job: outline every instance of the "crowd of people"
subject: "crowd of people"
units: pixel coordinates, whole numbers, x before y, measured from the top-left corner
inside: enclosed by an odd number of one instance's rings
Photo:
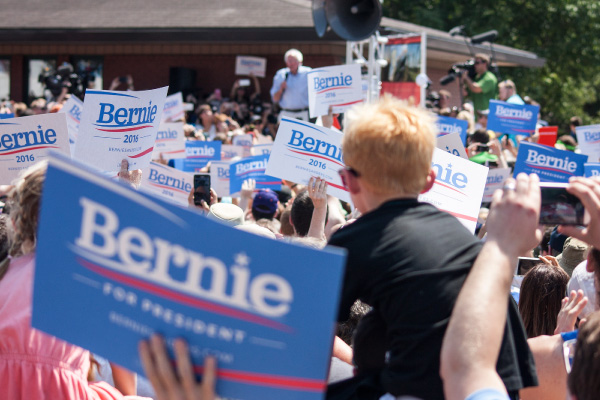
[[[436,177],[431,164],[437,133],[432,112],[387,96],[374,103],[358,106],[345,113],[342,144],[345,167],[338,172],[352,199],[352,206],[327,194],[327,182],[314,177],[305,185],[286,181],[280,190],[257,189],[254,180],[245,181],[238,199],[211,190],[210,202],[194,203],[194,190],[189,195],[189,207],[229,226],[270,238],[318,248],[328,245],[346,248],[348,255],[341,294],[326,398],[330,399],[566,399],[592,400],[600,396],[598,348],[600,344],[599,284],[600,280],[600,179],[573,177],[567,190],[581,200],[591,219],[585,228],[569,226],[539,226],[540,193],[538,176],[521,174],[507,180],[481,215],[479,237],[471,234],[456,218],[417,198],[432,187]],[[182,399],[213,400],[220,370],[214,358],[206,357],[202,381],[197,381],[185,341],[174,340],[175,367],[169,358],[163,337],[155,335],[140,343],[139,354],[152,389],[140,393],[134,375],[114,364],[108,372],[115,387],[103,382],[98,356],[31,328],[31,291],[35,267],[36,233],[45,166],[42,162],[26,172],[7,192],[6,202],[0,222],[0,294],[0,399],[134,399],[142,394],[159,400]],[[302,77],[310,68],[302,66],[302,53],[291,49],[285,56],[286,67],[276,73],[270,93],[273,103],[262,103],[258,78],[251,76],[253,90],[236,80],[227,99],[217,89],[185,116],[187,140],[217,140],[230,144],[236,135],[251,133],[255,144],[272,142],[276,135],[279,115],[308,120]],[[489,56],[475,56],[476,79],[463,76],[466,93],[471,99],[455,117],[469,120],[468,155],[487,166],[511,167],[520,141],[535,141],[537,137],[502,137],[486,129],[487,102],[492,98],[521,103],[513,81],[496,82],[488,74]],[[67,95],[57,101],[36,100],[28,107],[21,103],[4,104],[0,112],[21,116],[58,111]],[[519,257],[539,257],[539,262],[522,277],[514,276]],[[139,178],[124,162],[119,178],[134,187]],[[321,123],[328,128],[339,123],[332,115],[323,116]],[[133,79],[123,82],[133,88]],[[447,103],[449,93],[440,93]],[[572,127],[582,123],[573,118]]]

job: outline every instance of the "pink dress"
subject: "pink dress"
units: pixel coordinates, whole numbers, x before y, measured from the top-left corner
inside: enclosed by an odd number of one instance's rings
[[[118,390],[103,382],[88,384],[87,374],[90,364],[88,351],[31,328],[31,310],[33,278],[35,265],[34,253],[11,260],[7,274],[0,281],[0,399],[24,399],[31,400],[46,399],[58,400],[62,399],[103,400],[124,399],[123,395]]]

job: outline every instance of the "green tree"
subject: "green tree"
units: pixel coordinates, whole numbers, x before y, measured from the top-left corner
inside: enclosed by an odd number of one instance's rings
[[[539,69],[509,68],[502,69],[502,76],[514,79],[521,95],[528,95],[541,104],[543,117],[566,129],[570,116],[580,115],[586,123],[600,123],[600,103],[598,93],[600,73],[596,66],[600,64],[600,3],[594,0],[497,0],[493,2],[469,0],[458,1],[442,0],[426,0],[418,2],[410,2],[398,0],[384,0],[384,15],[405,21],[446,31],[457,25],[465,25],[467,34],[471,36],[495,28],[499,33],[496,43],[534,52],[547,60],[545,66]]]

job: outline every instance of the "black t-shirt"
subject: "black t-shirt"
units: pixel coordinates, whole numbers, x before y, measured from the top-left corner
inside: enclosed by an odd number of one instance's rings
[[[464,281],[481,248],[482,244],[453,217],[426,203],[420,203],[415,199],[401,199],[388,202],[335,233],[328,244],[348,249],[348,256],[338,317],[338,321],[348,320],[350,308],[357,298],[372,306],[379,314],[386,325],[389,357],[387,364],[379,373],[377,379],[383,390],[397,396],[410,395],[425,399],[443,399],[443,388],[439,373],[441,344],[454,304]],[[510,392],[524,387],[537,384],[533,359],[529,350],[517,309],[511,305],[497,369]]]

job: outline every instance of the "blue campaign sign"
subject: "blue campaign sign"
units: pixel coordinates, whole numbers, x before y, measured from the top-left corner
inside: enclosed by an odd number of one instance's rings
[[[97,175],[64,157],[51,158],[45,182],[39,227],[34,284],[32,327],[87,349],[138,373],[143,373],[137,350],[138,342],[155,331],[164,335],[170,348],[173,338],[181,337],[188,341],[193,362],[199,373],[205,355],[215,355],[218,363],[217,393],[223,397],[241,399],[322,399],[326,384],[346,252],[335,248],[318,250],[260,237],[213,221],[195,212],[159,200]]]
[[[497,132],[506,134],[530,136],[535,132],[539,110],[539,106],[522,105],[518,105],[495,100],[490,100],[489,105],[489,112],[487,125],[487,129]]]
[[[0,113],[0,119],[8,119],[15,118],[15,114],[13,113],[3,113],[5,114]]]
[[[438,129],[438,137],[453,133],[459,133],[459,134],[464,146],[466,146],[468,123],[467,121],[450,117],[438,116],[438,119],[436,125]]]
[[[267,153],[262,155],[254,156],[245,158],[230,165],[230,194],[240,192],[243,182],[248,179],[254,179],[256,182],[256,189],[264,189],[281,190],[281,179],[270,176],[265,174],[265,170],[270,156]]]
[[[600,163],[585,163],[584,166],[584,176],[587,177],[591,177],[600,176]]]
[[[202,158],[198,158],[182,159],[176,158],[178,159],[172,159],[168,161],[168,165],[173,168],[177,169],[184,172],[198,172],[208,164],[209,160]]]
[[[588,156],[574,153],[569,151],[559,150],[548,146],[524,142],[520,142],[519,148],[514,170],[514,176],[521,172],[538,174],[541,182],[568,182],[569,178],[573,176],[583,176],[584,172],[584,164],[587,162]]]
[[[213,160],[221,160],[221,149],[222,143],[219,141],[185,141],[185,150],[186,158],[190,159],[203,160],[207,162]]]

